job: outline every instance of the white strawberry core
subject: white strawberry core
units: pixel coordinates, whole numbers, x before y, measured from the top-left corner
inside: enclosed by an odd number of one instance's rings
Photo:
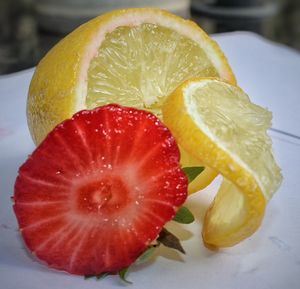
[[[129,194],[127,188],[122,179],[115,177],[110,177],[110,178],[99,180],[85,184],[77,189],[77,194],[76,207],[79,212],[89,214],[93,213],[96,214],[103,214],[108,213],[115,212],[124,207],[128,204],[129,198]]]

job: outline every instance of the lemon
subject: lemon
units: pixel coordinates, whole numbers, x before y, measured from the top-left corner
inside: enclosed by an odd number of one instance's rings
[[[180,83],[193,76],[217,76],[235,83],[235,79],[225,57],[216,43],[211,39],[194,23],[162,10],[149,8],[138,8],[113,11],[98,17],[84,24],[60,41],[42,60],[37,67],[30,85],[27,107],[27,114],[30,131],[36,144],[40,143],[53,127],[79,110],[92,108],[109,103],[117,103],[149,110],[160,116],[163,101]]]
[[[271,140],[266,131],[271,125],[272,114],[264,108],[252,103],[246,93],[236,86],[215,78],[196,78],[185,82],[172,93],[165,102],[163,108],[163,120],[170,129],[181,147],[201,163],[224,176],[224,180],[214,200],[206,214],[204,222],[202,235],[207,247],[224,247],[233,246],[254,233],[261,224],[267,203],[278,188],[282,178],[280,170],[273,157]]]
[[[52,49],[48,53],[38,65],[31,82],[29,92],[27,106],[27,116],[29,129],[35,143],[39,144],[56,125],[82,109],[89,109],[110,103],[116,103],[148,110],[160,117],[162,105],[166,97],[181,83],[185,80],[195,76],[217,76],[235,84],[235,78],[229,65],[224,55],[216,43],[194,23],[162,10],[149,8],[138,8],[113,11],[98,17],[81,26],[66,37]],[[204,173],[197,177],[190,186],[190,192],[194,192],[204,187],[212,181],[217,174],[208,167]],[[183,161],[183,166],[191,166],[190,161]]]

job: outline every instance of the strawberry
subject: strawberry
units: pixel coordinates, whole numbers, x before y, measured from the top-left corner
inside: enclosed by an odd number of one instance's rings
[[[178,208],[187,198],[187,179],[179,164],[179,152],[176,142],[168,129],[151,113],[137,109],[113,105],[108,105],[91,110],[85,110],[77,113],[70,119],[63,122],[53,130],[20,168],[15,184],[14,209],[24,241],[30,251],[38,258],[53,268],[80,275],[98,275],[104,272],[115,273],[133,263],[146,249],[151,242],[156,239],[166,222],[173,218]]]

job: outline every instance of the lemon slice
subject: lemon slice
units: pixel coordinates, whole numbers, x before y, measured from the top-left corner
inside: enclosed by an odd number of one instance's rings
[[[149,110],[160,117],[162,105],[166,97],[180,84],[185,80],[195,76],[216,76],[235,84],[235,78],[225,57],[217,44],[210,38],[194,23],[162,10],[151,8],[139,8],[113,11],[98,17],[81,26],[66,37],[52,49],[48,53],[38,65],[31,82],[28,98],[27,107],[28,125],[35,144],[39,144],[56,125],[80,110],[92,108],[110,103],[115,103]]]
[[[264,108],[252,103],[247,95],[238,87],[217,79],[209,78],[199,78],[187,81],[177,88],[168,98],[164,104],[163,111],[163,120],[171,130],[179,144],[191,155],[206,166],[223,175],[224,181],[212,204],[206,214],[203,227],[203,239],[208,247],[226,247],[234,245],[253,234],[261,224],[267,203],[278,188],[281,182],[282,176],[273,156],[271,140],[266,132],[271,125],[272,114]]]

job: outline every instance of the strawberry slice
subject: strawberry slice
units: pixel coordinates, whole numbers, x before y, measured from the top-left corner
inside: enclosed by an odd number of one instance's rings
[[[187,198],[187,179],[179,164],[179,151],[174,139],[169,130],[151,113],[133,108],[122,107],[118,105],[107,105],[93,110],[77,112],[71,119],[65,121],[54,129],[21,167],[15,184],[14,209],[24,241],[31,252],[51,267],[80,275],[96,275],[106,272],[115,273],[133,263],[136,259],[158,235],[165,223],[173,218],[178,208]]]

